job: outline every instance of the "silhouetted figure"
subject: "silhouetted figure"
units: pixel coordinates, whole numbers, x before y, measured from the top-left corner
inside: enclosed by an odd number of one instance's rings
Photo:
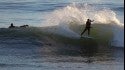
[[[91,22],[95,21],[93,19],[93,21],[89,19],[87,19],[86,24],[86,26],[84,30],[81,34],[81,38],[82,36],[87,29],[88,31],[88,36],[90,34]]]
[[[10,28],[15,28],[15,27],[12,22],[10,26],[8,27]]]

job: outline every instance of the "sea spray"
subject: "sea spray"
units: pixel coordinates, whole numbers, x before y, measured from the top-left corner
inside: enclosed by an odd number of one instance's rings
[[[119,23],[121,22],[117,19],[116,15],[117,15],[115,12],[108,8],[101,8],[95,7],[90,4],[78,4],[72,3],[74,4],[71,4],[63,8],[59,9],[56,10],[45,16],[45,18],[46,20],[41,23],[45,23],[41,25],[44,26],[59,26],[56,31],[52,31],[51,29],[51,32],[54,32],[58,34],[64,35],[70,37],[71,35],[75,37],[77,37],[81,35],[79,34],[76,32],[75,32],[71,29],[70,29],[69,25],[75,22],[75,24],[80,25],[84,25],[87,19],[89,18],[95,21],[94,22],[93,24],[104,24],[111,25],[111,29],[109,31],[111,30],[112,31],[114,35],[112,36],[115,37],[111,40],[111,44],[114,46],[123,46],[123,41],[124,43],[123,37],[124,39],[124,35],[123,31],[124,27],[123,25],[125,24]],[[106,29],[110,27],[108,27],[108,26],[104,28]],[[96,28],[95,26],[94,28]]]

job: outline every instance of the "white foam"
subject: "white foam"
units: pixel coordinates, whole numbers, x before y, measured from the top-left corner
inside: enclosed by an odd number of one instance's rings
[[[73,3],[73,4],[67,6],[63,8],[56,10],[45,16],[45,20],[46,19],[41,26],[54,26],[56,25],[61,27],[59,28],[63,29],[60,31],[63,31],[71,33],[69,34],[66,33],[67,36],[73,35],[78,37],[78,34],[77,34],[71,30],[68,26],[70,24],[72,23],[70,22],[74,22],[74,21],[78,23],[76,24],[82,25],[80,24],[85,24],[86,20],[89,18],[94,20],[94,23],[103,24],[108,24],[113,26],[114,37],[113,41],[117,41],[117,46],[124,46],[124,24],[120,23],[121,22],[117,19],[116,15],[118,15],[113,11],[108,8],[106,8],[98,9],[98,7],[94,7],[90,5],[86,4],[81,4],[81,5]],[[63,33],[65,32],[61,32]]]

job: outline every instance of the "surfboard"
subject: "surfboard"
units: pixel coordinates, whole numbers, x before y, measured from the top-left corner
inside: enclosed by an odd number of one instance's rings
[[[88,36],[83,36],[80,38],[84,38],[93,39],[95,38]]]
[[[76,37],[72,37],[72,38],[77,39],[96,39],[94,37],[88,36],[80,36],[80,35]]]

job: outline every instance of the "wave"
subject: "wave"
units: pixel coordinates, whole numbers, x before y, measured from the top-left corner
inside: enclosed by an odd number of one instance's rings
[[[88,18],[93,19],[94,21],[94,23],[92,25],[93,28],[91,30],[91,37],[93,37],[95,42],[99,44],[109,45],[109,42],[111,46],[117,46],[124,47],[124,24],[119,21],[116,16],[118,15],[113,11],[108,8],[108,9],[106,8],[98,9],[98,7],[93,7],[92,5],[86,4],[78,4],[74,3],[65,7],[58,9],[54,11],[49,14],[46,15],[44,19],[45,19],[42,23],[40,27],[36,28],[32,27],[25,29],[20,28],[12,29],[0,29],[0,37],[24,37],[40,39],[44,37],[47,38],[53,38],[57,40],[57,37],[62,42],[66,42],[72,44],[76,43],[77,44],[81,44],[80,40],[80,34],[84,28],[85,23]],[[70,41],[75,41],[73,42],[68,42]],[[85,39],[81,40],[84,41],[84,40]],[[91,39],[90,41],[92,41]],[[89,43],[88,41],[87,43]]]
[[[57,33],[58,34],[60,34],[68,36],[68,37],[73,36],[79,37],[80,34],[78,34],[79,31],[74,32],[71,28],[70,30],[70,25],[75,23],[77,25],[85,25],[86,20],[89,18],[94,20],[94,25],[99,24],[101,25],[99,30],[101,30],[103,32],[108,29],[113,33],[113,39],[110,41],[114,42],[111,44],[114,46],[118,45],[116,46],[124,46],[124,24],[120,22],[116,16],[118,15],[112,10],[108,8],[97,9],[99,8],[97,7],[93,7],[92,5],[86,4],[78,4],[75,3],[71,4],[63,8],[59,9],[56,10],[45,16],[45,21],[41,22],[45,24],[41,24],[41,27],[50,26],[59,26],[59,28],[57,32],[53,30],[50,30]],[[108,25],[106,26],[102,27],[104,26],[103,25]],[[95,27],[93,29],[97,27],[95,25]]]

